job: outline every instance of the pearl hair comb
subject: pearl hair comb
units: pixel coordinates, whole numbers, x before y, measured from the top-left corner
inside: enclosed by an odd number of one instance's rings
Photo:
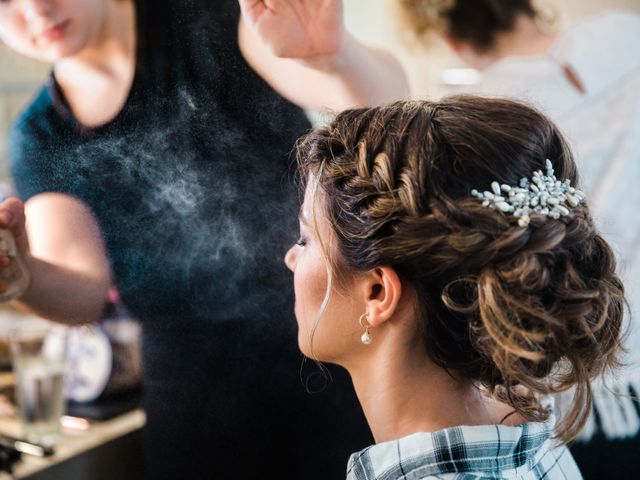
[[[497,181],[491,183],[492,191],[480,192],[474,188],[470,193],[483,201],[482,205],[499,211],[503,213],[511,213],[518,218],[518,223],[521,227],[525,227],[530,223],[530,214],[540,214],[556,219],[570,214],[571,209],[579,205],[585,198],[585,194],[581,191],[570,186],[570,180],[561,181],[556,179],[550,159],[546,159],[547,174],[545,176],[541,170],[534,171],[531,181],[523,177],[520,181],[520,185],[516,187],[504,184],[500,185]]]

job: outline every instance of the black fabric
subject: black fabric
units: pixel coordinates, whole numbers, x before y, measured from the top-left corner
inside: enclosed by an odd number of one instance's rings
[[[618,439],[607,439],[602,430],[602,419],[595,408],[594,411],[594,418],[596,433],[587,441],[574,441],[570,446],[570,450],[585,480],[613,479],[620,480],[637,480],[640,476],[640,433],[628,438]],[[638,397],[638,393],[632,388],[625,393],[634,398]],[[640,405],[634,401],[634,414],[640,415]]]
[[[24,199],[49,190],[77,196],[92,209],[103,232],[115,280],[125,305],[143,322],[147,461],[153,478],[263,478],[328,479],[344,477],[348,455],[373,441],[345,372],[333,369],[334,379],[321,394],[307,394],[300,379],[301,356],[297,347],[291,275],[281,262],[287,247],[295,241],[298,198],[291,180],[291,150],[297,137],[310,127],[303,112],[276,95],[244,62],[237,45],[238,6],[236,1],[139,0],[138,4],[138,59],[135,79],[126,105],[112,123],[89,130],[76,123],[53,76],[13,127],[10,148],[11,168],[19,194]],[[307,364],[301,377],[314,374],[316,366]]]
[[[575,442],[570,446],[570,450],[585,480],[613,479],[618,480],[638,480],[638,464],[640,460],[640,434],[628,439],[612,440],[606,439],[602,433],[598,433],[588,442]]]

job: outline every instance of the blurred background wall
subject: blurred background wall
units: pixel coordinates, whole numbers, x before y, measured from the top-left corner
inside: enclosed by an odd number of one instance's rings
[[[398,0],[345,0],[345,16],[348,27],[357,36],[367,43],[384,46],[392,51],[402,62],[409,76],[414,97],[436,97],[451,92],[451,88],[440,84],[440,74],[445,68],[462,67],[461,63],[451,52],[443,42],[436,39],[426,42],[418,43],[408,35],[407,29],[393,13]],[[532,0],[536,8],[548,11],[558,18],[556,28],[560,28],[602,11],[612,9],[630,9],[640,12],[640,0]]]
[[[395,0],[344,0],[345,8],[345,20],[350,31],[367,43],[384,46],[392,50],[398,57],[409,73],[414,97],[438,97],[452,89],[440,83],[440,74],[444,68],[459,67],[460,64],[441,42],[435,41],[419,45],[407,35],[406,28],[394,19]],[[11,122],[29,100],[48,74],[49,66],[19,57],[0,44],[0,191],[4,190],[1,185],[7,183],[7,151],[6,138]],[[538,0],[537,4],[543,8],[548,8],[557,14],[559,26],[567,25],[605,9],[618,8],[632,9],[640,12],[640,0]]]
[[[36,91],[49,71],[49,65],[25,59],[12,52],[0,42],[0,182],[5,183],[7,179],[7,161],[6,157],[7,143],[7,134],[14,117],[19,113]]]

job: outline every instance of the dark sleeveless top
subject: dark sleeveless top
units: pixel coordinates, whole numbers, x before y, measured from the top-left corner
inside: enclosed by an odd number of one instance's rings
[[[148,423],[145,429],[147,463],[153,478],[253,478],[331,479],[344,477],[348,455],[373,442],[346,374],[333,368],[334,379],[321,393],[309,394],[302,383],[310,376],[315,390],[323,381],[310,361],[300,370],[302,358],[297,346],[291,275],[283,264],[284,252],[296,240],[298,197],[292,182],[290,153],[297,137],[310,128],[302,111],[277,95],[245,62],[236,43],[239,9],[236,1],[178,0],[137,1],[138,43],[136,76],[125,106],[113,121],[99,128],[85,129],[75,121],[53,76],[14,125],[10,146],[11,169],[19,195],[25,200],[41,192],[62,192],[79,198],[91,208],[102,230],[115,281],[125,304],[143,323],[144,387]]]

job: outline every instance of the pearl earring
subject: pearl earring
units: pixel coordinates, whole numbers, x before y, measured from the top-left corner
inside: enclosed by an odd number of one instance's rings
[[[361,337],[361,342],[366,345],[368,345],[372,343],[372,338],[369,332],[369,328],[370,326],[368,322],[368,313],[365,312],[364,314],[360,316],[359,321],[360,325],[364,328],[365,328],[365,332]],[[367,322],[367,326],[363,325],[363,318]]]

